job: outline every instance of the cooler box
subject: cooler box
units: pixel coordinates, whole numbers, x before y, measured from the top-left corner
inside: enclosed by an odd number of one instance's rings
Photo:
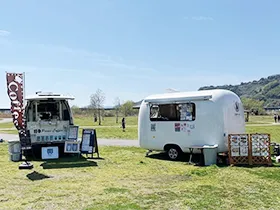
[[[204,162],[206,166],[213,165],[213,164],[217,164],[217,158],[218,146],[217,144],[215,145],[205,145],[203,146],[204,150],[203,148],[204,158]]]
[[[21,145],[19,140],[9,140],[8,143],[9,148],[9,152],[10,160],[15,162],[20,161],[22,157],[21,150]]]

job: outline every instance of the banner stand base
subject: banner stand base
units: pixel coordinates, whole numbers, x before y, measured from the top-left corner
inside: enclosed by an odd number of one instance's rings
[[[23,163],[19,165],[19,169],[32,169],[33,168],[33,164],[29,162],[26,161],[24,162]]]

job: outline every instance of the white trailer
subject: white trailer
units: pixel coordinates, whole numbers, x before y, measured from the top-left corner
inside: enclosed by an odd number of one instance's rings
[[[140,147],[153,151],[166,151],[170,159],[176,159],[183,153],[188,153],[190,148],[198,148],[199,146],[218,145],[217,152],[228,152],[228,134],[239,134],[245,132],[244,108],[240,99],[235,93],[227,90],[216,89],[210,90],[190,92],[181,92],[152,95],[144,99],[141,104],[139,112],[138,125],[138,135]],[[200,149],[193,149],[193,153],[199,153]]]

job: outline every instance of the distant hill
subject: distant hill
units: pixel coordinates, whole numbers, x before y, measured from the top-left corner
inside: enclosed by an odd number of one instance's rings
[[[264,101],[264,105],[267,107],[275,107],[280,106],[280,74],[276,75],[270,76],[266,78],[261,78],[261,79],[257,81],[247,82],[248,83],[242,82],[241,84],[237,85],[233,85],[211,86],[207,86],[199,88],[199,90],[221,89],[225,89],[230,90],[237,94],[238,96],[242,98],[243,97],[255,99],[259,100]]]

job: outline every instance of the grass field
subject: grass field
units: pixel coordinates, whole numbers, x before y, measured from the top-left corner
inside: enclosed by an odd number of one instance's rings
[[[81,126],[98,126],[98,122],[94,122],[93,119],[93,117],[83,116],[77,115],[79,116],[74,116],[74,123]],[[121,125],[121,118],[122,120],[121,116],[118,121],[118,125],[116,122],[116,118],[114,117],[105,117],[103,121],[102,119],[102,125],[100,126],[115,126],[120,127]],[[138,118],[136,117],[126,117],[126,122],[127,126],[137,126],[138,122]]]
[[[121,118],[120,117],[118,125],[114,117],[108,117],[104,119],[101,126],[98,125],[98,123],[94,123],[92,117],[84,116],[75,116],[74,120],[75,124],[80,126],[79,132],[79,136],[81,136],[82,130],[84,128],[96,128],[98,138],[104,138],[111,139],[109,138],[124,139],[138,139],[138,127],[137,129],[138,121],[138,117],[126,117],[126,132],[122,131],[120,122]],[[246,133],[270,133],[273,141],[280,142],[280,125],[273,125],[274,121],[272,116],[250,116],[250,119],[246,126]],[[17,132],[14,127],[12,123],[0,123],[0,133],[5,133],[16,134]]]
[[[273,123],[274,121],[274,120],[273,116],[250,116],[249,118],[249,122],[246,123],[249,124],[262,124]]]
[[[199,167],[186,164],[188,155],[181,161],[168,161],[164,155],[155,153],[149,157],[145,157],[146,150],[140,148],[126,147],[100,147],[100,153],[101,159],[88,160],[84,158],[66,157],[51,161],[32,161],[35,169],[29,170],[18,170],[19,163],[9,161],[7,143],[0,143],[0,209],[74,209],[95,210],[110,209],[114,210],[123,209],[222,209],[277,209],[280,203],[279,187],[280,171],[279,164],[272,167],[237,167],[221,166]],[[90,117],[77,117],[74,122],[82,128],[93,127],[97,129],[98,138],[118,138],[137,139],[137,118],[127,118],[127,131],[123,133],[120,124],[116,124],[114,118],[106,118],[102,125],[93,124]],[[246,127],[246,131],[250,133],[270,133],[273,141],[280,142],[280,126],[271,124],[273,120],[268,117],[252,117]],[[16,129],[6,130],[13,127],[12,123],[0,124],[0,132],[11,133],[16,133]]]
[[[246,128],[246,132],[249,133],[269,133],[271,136],[271,141],[280,143],[280,126],[247,126]]]
[[[19,163],[8,161],[7,143],[1,143],[0,148],[0,205],[1,209],[82,209],[95,210],[110,209],[114,210],[123,209],[212,209],[259,209],[278,208],[280,204],[279,187],[280,171],[279,167],[257,167],[253,168],[237,167],[220,167],[216,166],[202,167],[187,165],[185,161],[170,161],[163,159],[162,155],[155,154],[150,158],[144,157],[145,151],[139,148],[101,147],[100,152],[101,159],[87,160],[83,158],[77,159],[77,157],[67,158],[62,158],[58,161],[33,161],[34,170],[18,170]]]

